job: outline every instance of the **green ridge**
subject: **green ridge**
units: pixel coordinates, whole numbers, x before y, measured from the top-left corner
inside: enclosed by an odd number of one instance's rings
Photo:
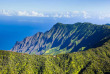
[[[54,56],[50,55],[31,55],[27,54],[19,53],[8,51],[0,51],[0,74],[110,74],[110,40],[106,40],[106,39],[102,41],[96,44],[98,45],[93,48],[85,51],[76,52],[65,54],[59,54]]]
[[[25,53],[33,54],[44,55],[55,55],[65,53],[69,53],[74,52],[87,50],[91,48],[96,44],[102,40],[106,38],[109,38],[110,36],[110,26],[104,25],[98,25],[90,23],[82,23],[78,22],[80,23],[71,24],[67,24],[57,23],[48,31],[44,33],[40,32],[39,32],[33,36],[25,38],[23,41],[19,42],[17,42],[13,48],[12,47],[11,51]]]

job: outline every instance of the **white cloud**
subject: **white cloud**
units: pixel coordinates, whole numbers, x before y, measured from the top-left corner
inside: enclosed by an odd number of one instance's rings
[[[5,10],[1,10],[0,15],[11,16],[12,16],[10,12]]]
[[[65,15],[63,16],[68,18],[72,16],[68,14],[63,14]]]
[[[14,11],[16,12],[12,11],[6,10],[1,10],[0,13],[0,15],[9,16],[27,16],[40,17],[50,17],[48,15],[41,13],[39,13],[35,11]]]
[[[19,16],[30,16],[28,15],[30,14],[25,11],[18,11],[17,14]]]
[[[33,11],[31,12],[31,16],[39,16],[43,17],[44,15],[44,14]]]
[[[71,12],[66,12],[63,16],[67,18],[70,18],[71,16]]]
[[[49,16],[42,13],[39,13],[35,11],[28,12],[26,11],[18,11],[17,14],[19,16],[29,16],[42,17],[47,17]]]
[[[0,14],[0,15],[11,16],[24,16],[37,17],[51,17],[62,18],[63,17],[68,18],[79,17],[83,16],[85,18],[90,18],[90,17],[86,11],[81,12],[77,11],[68,12],[58,13],[51,13],[53,14],[48,13],[44,14],[46,13],[42,13],[34,11],[17,11],[13,12],[15,11],[9,12],[11,11],[2,10]],[[82,15],[82,13],[83,13],[83,14]]]
[[[110,13],[100,13],[99,18],[100,19],[110,18]]]
[[[102,13],[98,12],[97,13],[95,12],[93,13],[85,11],[78,11],[64,12],[60,13],[62,12],[57,13],[59,12],[55,13],[43,13],[35,11],[14,11],[4,10],[4,9],[0,11],[0,15],[9,16],[21,16],[34,17],[49,17],[62,18],[62,17],[67,18],[74,18],[79,17],[77,18],[89,19],[87,18],[92,19],[108,19],[109,18],[110,20],[110,13],[108,12],[109,13],[105,12],[100,12]]]
[[[49,16],[50,17],[61,18],[62,16],[63,15],[58,13],[54,13]]]
[[[85,19],[90,18],[92,17],[85,11],[82,11],[83,15],[83,16]]]
[[[55,13],[54,15],[54,13],[49,17],[53,17],[62,18],[60,17],[70,18],[79,16],[80,12],[79,14],[79,11],[72,11],[74,12],[69,12],[59,13]]]
[[[74,11],[71,13],[75,14],[79,14],[79,11]]]

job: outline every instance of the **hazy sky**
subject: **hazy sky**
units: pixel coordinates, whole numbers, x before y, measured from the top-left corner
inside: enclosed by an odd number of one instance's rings
[[[97,11],[95,12],[99,11],[103,12],[103,11],[105,12],[106,11],[110,12],[110,0],[0,0],[0,9],[13,10],[27,10],[31,11],[30,10],[42,11],[44,11],[42,12],[47,11],[51,12],[56,11],[60,12],[65,11]]]
[[[94,18],[102,19],[106,18],[106,19],[110,18],[110,0],[0,0],[0,15],[11,16],[28,16],[45,17],[70,17],[91,18],[91,17]]]

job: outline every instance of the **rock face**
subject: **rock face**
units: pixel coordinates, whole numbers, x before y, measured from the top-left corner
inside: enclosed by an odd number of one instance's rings
[[[106,39],[110,37],[110,27],[105,25],[97,25],[89,23],[82,23],[68,24],[56,23],[50,30],[44,33],[40,32],[37,33],[33,36],[25,38],[24,40],[20,42],[16,42],[16,43],[12,49],[11,50],[11,51],[18,52],[33,54],[37,54],[40,55],[42,54],[47,55],[49,54],[54,55],[62,53],[65,53],[74,52],[86,50],[93,47],[93,46],[99,42],[104,39]]]

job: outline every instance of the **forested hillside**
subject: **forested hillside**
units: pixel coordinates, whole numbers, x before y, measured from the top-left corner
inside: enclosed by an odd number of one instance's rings
[[[68,24],[56,23],[50,30],[44,33],[40,32],[36,33],[35,35],[30,37],[26,37],[24,40],[19,42],[17,41],[13,48],[12,47],[11,51],[18,52],[33,54],[34,54],[43,55],[41,54],[48,55],[53,55],[67,53],[81,51],[86,50],[91,48],[95,45],[102,40],[110,37],[110,26],[104,25],[99,25],[88,23],[82,23]]]
[[[110,74],[110,40],[108,39],[102,41],[98,43],[97,42],[97,46],[94,46],[94,48],[86,50],[86,51],[75,52],[66,54],[59,54],[54,56],[50,55],[31,55],[27,54],[19,53],[8,51],[0,51],[0,74]]]

